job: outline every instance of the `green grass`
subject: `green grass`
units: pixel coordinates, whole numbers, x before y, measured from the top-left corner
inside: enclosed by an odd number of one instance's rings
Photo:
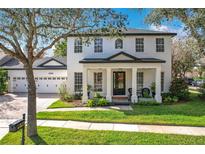
[[[45,119],[68,120],[88,121],[93,122],[109,122],[122,123],[145,124],[153,124],[170,125],[174,125],[197,126],[205,126],[205,101],[201,100],[196,97],[197,93],[193,93],[191,94],[192,100],[188,101],[188,102],[169,105],[148,106],[136,105],[133,106],[134,111],[119,111],[115,110],[103,111],[81,111],[59,112],[41,112],[37,114],[38,119]]]
[[[79,130],[64,128],[42,127],[38,127],[38,130],[39,136],[30,138],[26,137],[25,142],[27,144],[40,144],[57,145],[55,144],[62,145],[111,145],[109,144],[114,145],[118,144],[122,145],[149,144],[156,144],[154,145],[163,144],[165,145],[170,144],[174,145],[177,144],[205,144],[205,137],[203,136],[176,135],[166,134],[146,133],[132,132],[110,131],[91,131]],[[0,145],[16,145],[20,144],[21,132],[22,131],[20,131],[13,133],[9,133],[1,140],[0,141]]]
[[[48,109],[59,108],[70,108],[75,107],[72,103],[68,102],[60,101],[62,100],[58,100],[56,101],[49,106]]]

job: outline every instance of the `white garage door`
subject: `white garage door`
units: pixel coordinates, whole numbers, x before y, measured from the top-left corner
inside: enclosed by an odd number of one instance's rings
[[[66,85],[67,77],[45,77],[41,76],[43,77],[36,77],[35,79],[36,83],[37,93],[57,93],[59,92],[59,88],[62,84]],[[27,81],[25,77],[16,77],[18,78],[13,78],[13,91],[16,92],[27,92]]]
[[[65,85],[67,80],[66,81],[66,77],[38,77],[40,78],[36,79],[36,85],[38,94],[39,93],[58,93],[59,91],[60,86],[63,84]]]

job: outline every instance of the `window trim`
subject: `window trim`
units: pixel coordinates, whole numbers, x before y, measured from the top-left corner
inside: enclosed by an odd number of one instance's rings
[[[83,73],[81,72],[74,72],[74,91],[77,92],[82,92],[83,80]]]
[[[144,38],[137,38],[135,39],[135,50],[136,52],[144,52]],[[137,49],[141,49],[141,50],[137,50]],[[138,40],[138,42],[137,41]],[[137,44],[137,43],[139,43]],[[142,42],[141,42],[142,41]]]
[[[165,52],[165,44],[164,46],[165,43],[164,38],[156,38],[156,52]],[[163,41],[161,43],[157,41],[161,39]]]
[[[115,49],[123,49],[123,40],[119,38],[115,40]]]
[[[137,91],[141,90],[144,86],[144,72],[137,72]],[[140,81],[140,77],[142,77],[142,78]],[[142,79],[142,83],[138,83],[141,82]],[[140,76],[141,73],[142,76]]]
[[[97,92],[103,92],[103,72],[95,72],[93,73],[94,83],[94,91]],[[101,75],[100,80],[101,78],[101,81],[97,81],[100,79],[98,79],[99,75],[98,77],[99,73]],[[99,88],[96,88],[97,87]]]
[[[74,53],[82,53],[82,47],[83,49],[82,43],[82,39],[75,39],[74,44]]]
[[[161,72],[161,82],[160,80],[161,84],[161,92],[164,92],[164,81],[165,77],[164,79],[165,73],[166,72]]]
[[[103,38],[95,38],[94,41],[94,52],[97,53],[102,53],[103,51]],[[99,40],[101,40],[100,42],[99,44]],[[98,42],[97,43],[97,41],[98,41]]]

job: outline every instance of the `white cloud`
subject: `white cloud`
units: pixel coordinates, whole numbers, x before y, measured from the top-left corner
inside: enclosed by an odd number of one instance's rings
[[[158,31],[169,32],[173,32],[177,33],[177,38],[183,38],[187,36],[188,36],[188,32],[184,30],[184,25],[181,25],[181,27],[177,29],[178,28],[172,28],[168,26],[164,25],[162,25],[156,26],[152,24],[149,29],[152,30]]]
[[[152,24],[150,27],[151,30],[159,31],[163,31],[168,32],[169,30],[168,26],[162,25],[156,26]]]

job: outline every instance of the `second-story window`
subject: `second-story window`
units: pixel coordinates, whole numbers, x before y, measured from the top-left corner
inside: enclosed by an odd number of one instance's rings
[[[156,52],[164,52],[164,38],[156,38]]]
[[[136,38],[136,52],[144,52],[144,38]]]
[[[103,39],[101,38],[96,38],[94,41],[94,52],[99,53],[99,52],[103,52]]]
[[[123,43],[122,39],[117,39],[115,42],[115,49],[122,49],[123,47]]]
[[[80,39],[75,39],[74,48],[74,52],[77,53],[82,53],[82,40]]]

